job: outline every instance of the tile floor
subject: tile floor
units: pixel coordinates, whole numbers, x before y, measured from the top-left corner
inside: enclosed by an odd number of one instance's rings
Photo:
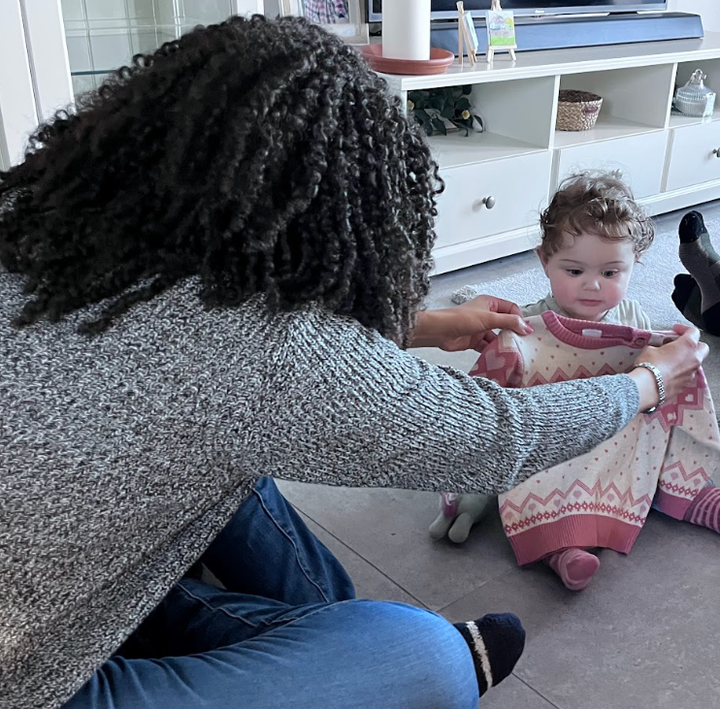
[[[526,649],[512,676],[488,694],[480,705],[494,709],[720,709],[720,536],[652,513],[629,558],[607,550],[601,553],[601,569],[589,588],[577,595],[566,590],[550,570],[537,565],[527,569],[518,569],[496,512],[475,527],[468,542],[461,546],[430,540],[426,529],[437,513],[437,495],[413,491],[347,489],[283,482],[279,485],[319,537],[347,567],[361,596],[402,601],[436,610],[454,622],[492,612],[511,611],[521,616],[528,634]],[[433,305],[441,307],[454,287],[529,268],[535,258],[529,253],[435,278],[433,285]],[[419,356],[467,369],[475,359],[472,355],[449,355],[433,350],[416,350]]]

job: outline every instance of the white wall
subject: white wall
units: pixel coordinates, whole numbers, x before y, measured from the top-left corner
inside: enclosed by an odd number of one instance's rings
[[[700,14],[703,20],[703,24],[705,31],[714,32],[720,32],[720,0],[669,0],[668,9],[672,11],[689,12]]]

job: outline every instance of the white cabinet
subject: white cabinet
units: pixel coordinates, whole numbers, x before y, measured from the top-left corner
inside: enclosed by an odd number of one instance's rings
[[[686,207],[720,197],[720,98],[713,116],[705,119],[683,117],[672,110],[672,98],[676,85],[685,83],[693,71],[700,67],[708,76],[707,84],[720,93],[720,34],[708,33],[703,40],[659,42],[522,53],[518,51],[515,63],[502,55],[489,65],[481,61],[475,66],[454,64],[445,74],[430,76],[384,76],[392,88],[404,101],[411,90],[470,84],[472,109],[484,119],[486,132],[465,137],[457,134],[430,138],[431,147],[448,187],[438,202],[437,240],[434,253],[436,273],[461,268],[531,248],[537,243],[539,213],[561,179],[571,173],[590,168],[619,170],[650,215]],[[587,132],[562,132],[554,130],[560,88],[587,90],[601,95],[604,101],[595,127]],[[493,208],[487,209],[487,198],[492,198]]]

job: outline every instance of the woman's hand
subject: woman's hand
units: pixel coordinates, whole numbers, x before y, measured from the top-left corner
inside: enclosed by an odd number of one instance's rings
[[[708,345],[699,341],[700,333],[697,328],[677,323],[672,329],[681,336],[672,342],[658,347],[649,346],[642,350],[635,361],[640,362],[647,362],[656,366],[662,375],[666,399],[674,397],[686,387],[692,384],[695,375],[709,351]],[[629,373],[638,386],[640,394],[640,410],[643,411],[656,405],[659,400],[659,394],[654,376],[646,369],[638,368]]]
[[[532,330],[523,319],[519,308],[515,303],[491,296],[481,295],[457,307],[430,311],[423,311],[418,314],[411,344],[412,347],[438,347],[446,351],[460,351],[470,349],[482,351],[489,341],[497,337],[492,331],[498,329],[509,329],[521,335],[530,334]]]

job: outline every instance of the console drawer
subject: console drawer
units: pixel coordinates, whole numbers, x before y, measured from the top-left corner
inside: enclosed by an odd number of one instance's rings
[[[672,129],[670,156],[666,190],[670,191],[705,182],[720,179],[720,122],[707,123]]]
[[[441,175],[445,181],[446,189],[438,198],[437,241],[435,246],[448,246],[537,224],[540,210],[547,204],[551,165],[551,154],[548,150],[536,153],[441,170]]]
[[[662,131],[561,149],[558,159],[558,184],[566,177],[579,171],[590,169],[610,170],[618,170],[623,178],[631,188],[636,199],[640,199],[660,193],[667,145],[667,135]]]

